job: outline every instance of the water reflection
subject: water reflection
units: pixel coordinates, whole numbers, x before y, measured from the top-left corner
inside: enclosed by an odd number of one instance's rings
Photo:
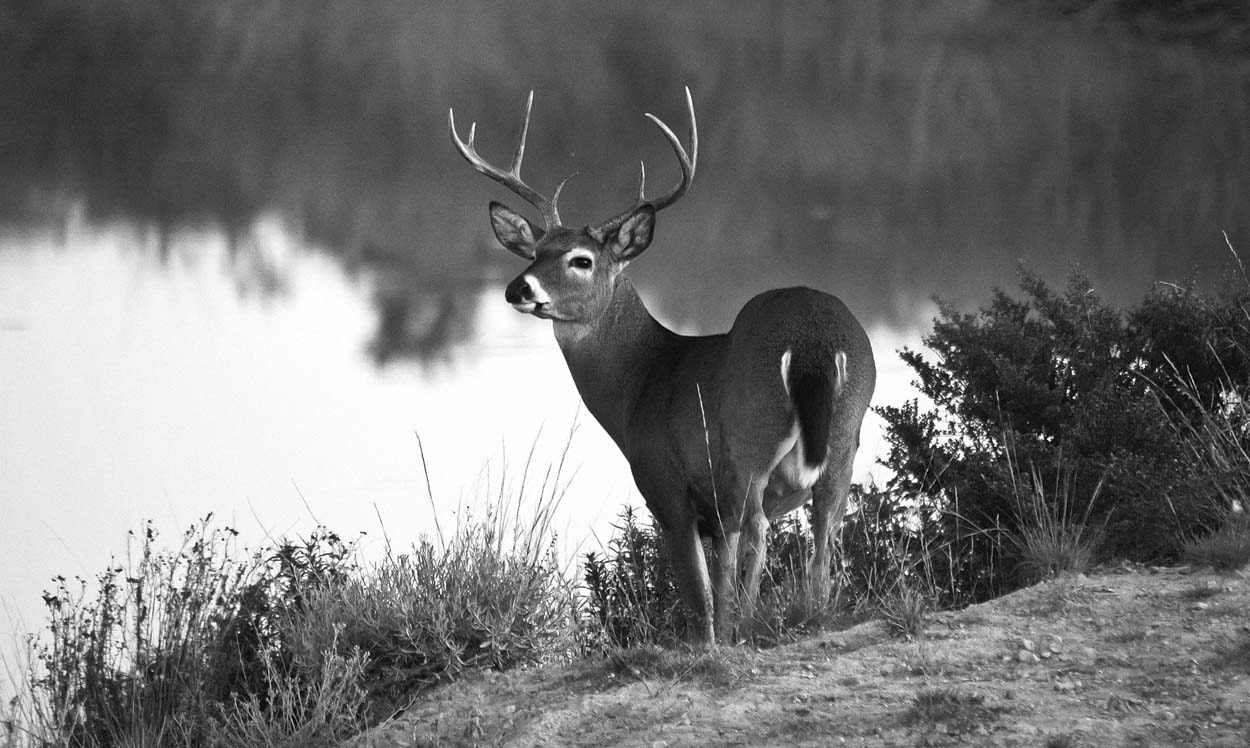
[[[801,281],[836,292],[871,321],[902,324],[934,293],[961,302],[983,298],[991,284],[1010,284],[1018,258],[1052,278],[1079,261],[1113,300],[1131,301],[1154,280],[1216,274],[1223,263],[1222,228],[1240,242],[1250,224],[1250,118],[1245,65],[1178,47],[1159,47],[1023,23],[987,5],[852,1],[766,8],[693,4],[664,9],[557,2],[536,10],[487,4],[325,3],[290,14],[277,3],[62,2],[9,4],[0,41],[0,165],[7,177],[0,218],[10,224],[43,221],[81,200],[91,220],[148,223],[166,237],[187,226],[212,225],[229,237],[243,235],[259,214],[274,212],[306,239],[374,279],[378,326],[368,349],[377,362],[437,358],[475,330],[465,299],[508,268],[505,258],[481,258],[490,240],[483,208],[499,191],[459,164],[443,130],[449,105],[483,124],[480,146],[487,155],[507,151],[525,90],[537,89],[527,177],[547,190],[562,174],[581,170],[563,202],[571,219],[592,223],[627,203],[638,159],[646,159],[660,182],[672,176],[666,146],[641,117],[643,110],[680,122],[681,85],[692,86],[704,133],[701,172],[687,201],[659,224],[656,248],[636,270],[665,318],[693,330],[724,328],[741,302],[765,286]],[[574,28],[612,30],[579,46],[561,44]],[[259,264],[253,286],[278,291],[282,280]]]

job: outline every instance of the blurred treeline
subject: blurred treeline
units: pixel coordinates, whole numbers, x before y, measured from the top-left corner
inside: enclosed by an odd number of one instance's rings
[[[482,206],[499,192],[459,162],[446,139],[446,109],[480,122],[479,143],[487,157],[507,157],[528,88],[538,90],[525,175],[542,190],[578,170],[563,202],[569,221],[592,222],[628,201],[639,159],[646,159],[657,184],[674,177],[671,155],[641,114],[652,110],[682,132],[681,87],[691,85],[701,122],[702,150],[696,189],[660,225],[664,271],[640,264],[668,317],[718,328],[756,287],[803,280],[832,287],[874,318],[904,315],[934,292],[955,300],[974,299],[989,277],[1002,282],[1022,256],[1047,275],[1079,260],[1097,282],[1115,278],[1113,301],[1129,301],[1158,277],[1178,279],[1222,252],[1217,231],[1244,232],[1250,184],[1250,65],[1233,44],[1157,42],[1158,35],[1135,33],[1151,3],[1120,3],[1127,21],[1116,25],[1073,2],[1063,8],[1026,3],[847,0],[762,6],[749,3],[620,4],[350,1],[8,0],[0,4],[0,165],[6,176],[0,215],[10,221],[43,220],[71,203],[85,204],[89,217],[145,222],[167,232],[202,223],[238,234],[261,212],[274,211],[309,240],[355,262],[406,264],[427,279],[457,277],[481,262],[507,262],[492,246]],[[677,292],[679,280],[696,274],[736,291],[722,306]]]

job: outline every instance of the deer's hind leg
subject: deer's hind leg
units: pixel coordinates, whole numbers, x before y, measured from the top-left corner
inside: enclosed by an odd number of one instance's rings
[[[764,494],[768,481],[768,473],[752,478],[745,489],[747,495],[742,522],[742,536],[739,547],[738,580],[740,607],[740,627],[749,627],[753,624],[756,613],[761,579],[766,560],[769,521],[764,505]]]
[[[828,601],[831,590],[832,559],[847,506],[852,476],[854,449],[846,455],[834,455],[825,471],[812,488],[812,519],[813,549],[807,572],[809,602],[820,607]]]

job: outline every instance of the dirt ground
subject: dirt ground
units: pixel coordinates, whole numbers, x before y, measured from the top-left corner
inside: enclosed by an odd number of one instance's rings
[[[759,652],[746,647],[682,653],[636,653],[573,665],[477,676],[432,692],[394,719],[350,741],[351,747],[491,746],[950,746],[1250,746],[1250,579],[1182,568],[1122,568],[1048,582],[963,611],[933,615],[922,636],[909,641],[890,637],[880,621]]]

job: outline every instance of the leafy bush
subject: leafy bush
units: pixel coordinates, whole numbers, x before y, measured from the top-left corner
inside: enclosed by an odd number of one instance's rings
[[[122,745],[153,738],[165,744],[202,745],[217,725],[236,721],[241,704],[251,704],[255,711],[273,703],[276,696],[316,676],[292,670],[283,643],[282,628],[286,618],[300,609],[299,599],[311,589],[341,574],[350,549],[331,533],[319,530],[301,544],[284,544],[271,556],[238,553],[234,530],[211,527],[211,516],[186,532],[179,547],[169,552],[156,548],[157,533],[149,522],[123,565],[112,565],[97,577],[94,597],[89,597],[85,579],[74,585],[58,576],[56,589],[43,595],[50,619],[44,638],[33,641],[35,664],[26,706],[34,732],[50,744],[88,747]],[[325,709],[315,696],[289,705],[283,723],[297,729]],[[357,715],[351,711],[337,714],[338,722],[354,729]],[[338,683],[340,690],[355,685]]]
[[[591,626],[591,646],[600,649],[621,649],[650,644],[673,644],[689,637],[697,628],[692,614],[681,602],[676,579],[663,546],[659,528],[653,518],[650,524],[642,524],[634,507],[626,506],[622,510],[604,557],[593,551],[585,553],[583,561],[583,579],[588,595],[588,615]]]
[[[1067,496],[1090,497],[1086,525],[1104,527],[1103,550],[1111,556],[1147,561],[1176,559],[1183,538],[1210,524],[1212,500],[1186,451],[1191,436],[1176,425],[1200,422],[1232,400],[1240,402],[1250,384],[1250,335],[1244,311],[1250,303],[1250,283],[1231,284],[1211,298],[1192,287],[1159,286],[1136,308],[1122,314],[1103,303],[1086,278],[1074,274],[1062,294],[1051,290],[1038,276],[1021,272],[1022,300],[997,290],[989,304],[971,315],[942,304],[932,332],[923,339],[932,357],[905,348],[900,354],[917,375],[921,393],[933,406],[922,410],[918,401],[878,410],[887,423],[892,500],[932,510],[935,524],[930,542],[949,551],[958,592],[970,600],[983,599],[1017,584],[1008,565],[993,563],[1004,538],[1022,538],[1026,523],[1018,508],[1014,463],[1038,475],[1064,475],[1065,489],[1042,499],[1051,507],[1038,516],[1057,517],[1055,501]],[[975,542],[988,535],[994,543]]]

